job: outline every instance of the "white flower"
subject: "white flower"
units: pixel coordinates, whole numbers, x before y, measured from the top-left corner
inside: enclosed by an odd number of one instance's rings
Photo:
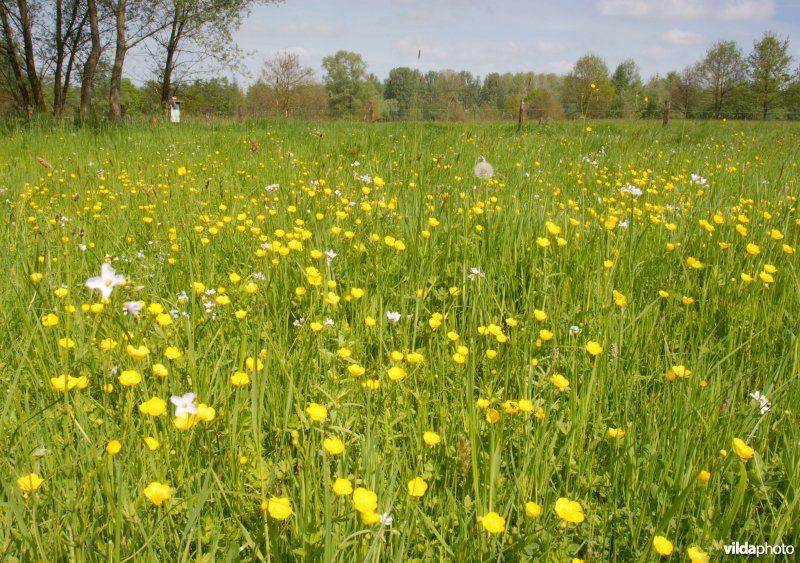
[[[629,184],[620,189],[621,192],[630,194],[637,197],[641,196],[644,193],[641,189],[633,185]]]
[[[469,273],[467,277],[471,280],[475,280],[477,278],[483,278],[485,277],[485,273],[480,271],[477,267],[472,267],[470,270],[470,275]]]
[[[192,392],[188,392],[180,396],[172,395],[170,399],[171,403],[175,406],[175,415],[176,417],[187,413],[193,415],[197,412],[194,402],[196,394]]]
[[[401,318],[401,314],[398,312],[391,311],[387,311],[386,315],[388,319],[389,320],[396,323],[397,321],[398,323]]]
[[[126,312],[135,316],[138,316],[142,308],[142,302],[138,301],[129,301],[125,302],[123,306]]]
[[[101,267],[101,275],[98,277],[92,277],[87,280],[85,286],[91,289],[96,289],[100,291],[103,299],[108,299],[110,296],[114,287],[123,284],[126,280],[124,276],[116,274],[112,266],[108,263],[103,263]]]
[[[757,390],[749,395],[760,404],[760,414],[763,415],[770,410],[771,406],[770,400],[759,391]]]
[[[276,183],[274,184],[272,184],[265,186],[264,190],[268,192],[270,192],[276,190],[280,188],[280,185]]]
[[[583,330],[579,327],[580,326],[574,325],[569,328],[569,332],[572,334],[580,334],[582,331]]]
[[[335,324],[334,320],[328,317],[327,317],[322,321],[323,326],[328,326],[326,327],[334,326]]]
[[[494,174],[494,170],[491,164],[487,162],[484,157],[481,157],[482,160],[476,164],[473,171],[476,177],[482,180],[487,180],[491,178]]]
[[[330,264],[334,258],[335,258],[339,255],[332,250],[328,250],[323,253],[327,256],[326,257],[327,264]]]
[[[386,512],[382,514],[381,513],[379,521],[381,526],[388,527],[392,526],[393,522],[393,517],[387,512]]]
[[[691,183],[701,186],[703,186],[707,185],[707,180],[701,176],[696,174],[692,173],[690,177],[691,177]]]

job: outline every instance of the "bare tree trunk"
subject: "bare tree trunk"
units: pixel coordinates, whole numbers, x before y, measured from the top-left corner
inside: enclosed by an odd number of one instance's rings
[[[162,105],[166,105],[171,95],[171,77],[174,67],[175,57],[179,43],[182,37],[186,20],[186,13],[181,13],[181,7],[176,2],[174,15],[171,27],[170,37],[166,47],[166,58],[162,80],[161,89],[161,101]]]
[[[111,76],[109,109],[112,120],[116,121],[120,120],[122,116],[121,103],[121,87],[123,67],[127,49],[126,41],[125,14],[127,0],[119,0],[116,9],[116,43],[115,56]]]
[[[63,101],[61,95],[61,90],[62,70],[64,55],[63,18],[62,14],[63,0],[56,0],[55,46],[56,51],[55,70],[53,90],[54,97],[53,102],[53,112],[54,116],[59,116],[63,109]]]
[[[6,7],[4,3],[0,2],[0,21],[3,27],[6,54],[16,83],[17,89],[16,96],[24,108],[30,105],[31,99],[25,81],[17,54],[16,44],[14,38]]]
[[[84,66],[83,77],[81,87],[81,101],[80,114],[82,120],[88,117],[91,107],[93,84],[94,75],[101,53],[101,49],[99,27],[96,0],[88,0],[87,6],[91,35],[91,50]]]
[[[31,89],[34,108],[38,111],[45,111],[45,105],[41,81],[39,79],[36,69],[31,24],[28,9],[27,0],[18,0],[18,4],[20,19],[20,24],[23,36],[24,49],[25,53],[25,62],[28,79]]]

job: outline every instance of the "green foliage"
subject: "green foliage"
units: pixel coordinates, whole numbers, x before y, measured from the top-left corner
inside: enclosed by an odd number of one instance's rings
[[[328,108],[331,115],[335,117],[363,117],[369,99],[375,96],[375,91],[368,80],[366,69],[366,64],[361,56],[357,53],[340,50],[336,54],[323,58],[322,65],[326,73],[323,78],[328,97]]]
[[[587,54],[579,59],[575,64],[572,71],[565,77],[562,96],[568,115],[572,117],[587,117],[591,118],[606,117],[611,106],[614,96],[614,87],[609,77],[609,72],[605,62],[598,56],[594,54]]]
[[[15,165],[0,169],[5,229],[0,229],[5,284],[0,292],[0,380],[5,391],[0,404],[0,552],[18,560],[325,561],[536,560],[655,560],[653,536],[668,537],[680,559],[694,545],[718,560],[727,542],[793,543],[800,534],[800,405],[795,384],[800,368],[796,198],[798,129],[785,124],[688,122],[666,129],[650,122],[552,122],[523,129],[507,124],[352,124],[337,122],[214,122],[189,119],[180,125],[141,123],[90,130],[31,123],[0,136],[0,149]],[[392,525],[362,523],[351,497],[333,494],[335,477],[377,493],[377,514],[391,514]],[[170,397],[190,391],[216,415],[187,430],[176,429]],[[106,304],[86,283],[107,260],[128,282],[113,288]],[[578,501],[586,520],[567,524],[553,510],[559,497]],[[274,520],[260,503],[274,497],[289,498],[292,515]],[[151,482],[166,483],[171,496],[158,507],[143,494]],[[492,536],[479,520],[494,511],[505,520],[505,531]],[[156,396],[169,402],[164,415],[145,415],[139,406]],[[61,374],[85,378],[85,388],[55,391]],[[17,480],[34,472],[44,480],[37,491],[24,492]],[[472,176],[481,155],[495,167],[493,179]],[[423,497],[409,496],[407,483],[418,476],[429,485]],[[747,462],[731,450],[734,437],[755,450]],[[322,445],[329,436],[342,439],[344,452],[330,456]],[[315,422],[306,410],[311,402],[326,406],[328,418]],[[142,382],[124,388],[120,375],[136,369]],[[751,394],[758,390],[772,401],[767,411]],[[541,506],[539,517],[525,516],[528,501]],[[135,358],[128,347],[148,346],[148,356]],[[441,435],[438,446],[424,443],[428,431]],[[392,380],[390,368],[405,368],[405,378]],[[555,373],[569,381],[568,389],[555,387]],[[115,456],[105,449],[113,439],[122,444]]]
[[[756,102],[761,110],[761,118],[766,120],[772,111],[781,106],[781,98],[791,79],[789,68],[793,57],[789,53],[789,39],[780,40],[774,33],[767,31],[759,41],[755,42],[753,50],[747,59],[754,97]]]

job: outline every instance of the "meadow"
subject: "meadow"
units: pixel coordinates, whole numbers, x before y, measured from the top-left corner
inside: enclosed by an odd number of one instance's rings
[[[789,123],[674,122],[664,130],[657,122],[573,121],[526,125],[521,133],[509,124],[365,124],[296,122],[141,124],[94,130],[31,125],[10,129],[0,138],[0,264],[5,276],[0,288],[0,441],[0,559],[8,561],[472,561],[704,561],[722,559],[728,543],[800,544],[800,395],[800,269],[797,262],[799,128]]]

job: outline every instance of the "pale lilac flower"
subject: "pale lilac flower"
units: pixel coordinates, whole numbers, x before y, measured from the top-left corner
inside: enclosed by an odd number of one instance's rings
[[[101,267],[101,275],[98,277],[90,277],[85,284],[87,288],[99,290],[103,299],[108,299],[112,292],[113,288],[126,282],[126,278],[122,275],[116,274],[114,268],[108,263],[103,263]]]
[[[170,399],[171,403],[175,406],[175,415],[176,417],[186,413],[193,415],[197,413],[195,402],[196,394],[192,392],[188,392],[180,396],[172,395]]]
[[[394,323],[399,322],[401,318],[401,314],[398,312],[391,311],[387,311],[386,315],[389,321],[396,322]]]
[[[759,391],[757,390],[749,395],[760,404],[760,414],[763,415],[770,410],[771,404],[768,398]]]
[[[142,307],[143,307],[142,302],[138,301],[129,301],[125,302],[123,306],[126,312],[137,317],[141,311]]]

